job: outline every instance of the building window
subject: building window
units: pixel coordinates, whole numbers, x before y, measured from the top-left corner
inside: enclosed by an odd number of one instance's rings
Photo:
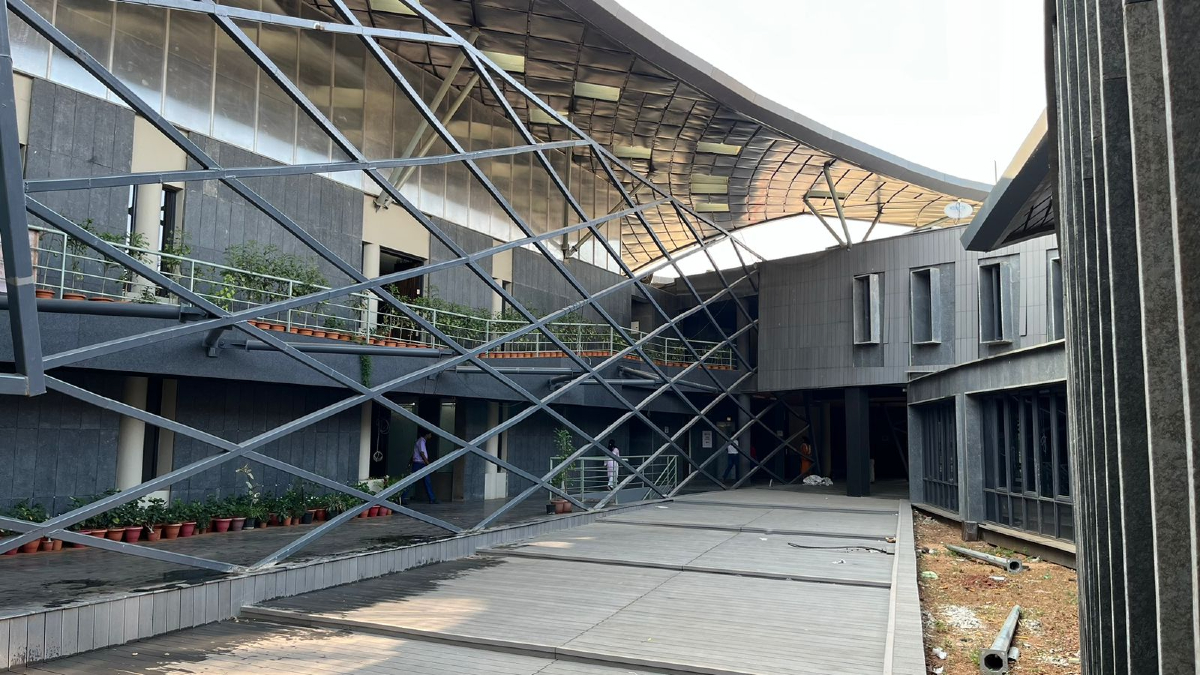
[[[1065,386],[1051,389],[1015,391],[987,397],[983,402],[983,445],[985,508],[985,518],[998,524],[1065,540],[1073,540],[1073,507],[1070,489],[1070,458],[1068,448]]]
[[[1011,343],[1013,330],[1012,321],[1012,293],[1010,289],[1011,273],[1009,264],[1002,262],[986,263],[980,266],[979,299],[979,317],[980,339],[981,343]]]
[[[937,267],[911,271],[910,279],[911,339],[913,344],[940,344],[941,305],[940,294],[940,271]]]
[[[1063,339],[1065,335],[1064,295],[1061,259],[1058,251],[1051,251],[1048,266],[1048,331],[1050,339],[1054,340]]]
[[[955,404],[953,400],[916,407],[921,421],[921,437],[923,496],[925,503],[957,513],[959,509],[959,493],[957,477],[958,459]]]
[[[880,274],[866,274],[853,277],[853,320],[854,344],[879,344],[881,340],[881,309]]]

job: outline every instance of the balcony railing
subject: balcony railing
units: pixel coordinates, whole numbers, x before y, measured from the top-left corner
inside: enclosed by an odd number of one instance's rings
[[[79,241],[56,230],[30,226],[37,235],[32,246],[38,291],[41,296],[93,301],[177,304],[179,300],[118,264],[103,257]],[[304,335],[387,346],[442,348],[446,346],[411,319],[367,294],[352,294],[342,298],[276,313],[265,312],[256,322],[261,328]],[[229,266],[114,242],[114,246],[147,263],[189,290],[230,311],[239,311],[321,291],[328,287],[253,272]],[[416,314],[467,348],[474,348],[529,325],[525,321],[473,315],[414,304],[405,305]],[[573,351],[582,356],[607,357],[629,346],[610,325],[592,323],[555,321],[546,328]],[[541,331],[535,330],[510,340],[484,356],[500,358],[553,357],[564,355]],[[659,336],[642,344],[646,354],[659,365],[682,366],[694,363],[683,340]],[[698,354],[713,353],[704,361],[709,368],[731,370],[735,367],[733,353],[727,346],[714,350],[718,343],[694,340],[689,343]],[[626,330],[636,341],[646,337],[644,331]],[[641,360],[629,354],[628,359]]]
[[[615,486],[629,476],[629,470],[607,456],[584,456],[576,459],[560,473],[558,486],[581,501],[600,499]],[[678,457],[665,453],[651,460],[649,456],[634,456],[622,457],[632,465],[638,468],[647,481],[636,477],[622,488],[626,489],[649,488],[651,484],[668,491],[678,485]],[[555,458],[550,460],[549,467],[553,470],[559,460]],[[557,497],[552,493],[548,492],[551,499]]]

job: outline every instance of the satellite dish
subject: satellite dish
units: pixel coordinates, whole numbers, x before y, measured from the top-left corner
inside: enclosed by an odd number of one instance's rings
[[[970,216],[973,212],[974,207],[960,200],[947,205],[944,209],[945,216],[954,220],[962,220]]]

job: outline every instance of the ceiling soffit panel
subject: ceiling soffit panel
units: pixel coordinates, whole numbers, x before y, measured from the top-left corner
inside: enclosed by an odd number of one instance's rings
[[[945,222],[944,207],[961,198],[976,207],[988,188],[919,167],[850,139],[768,101],[746,99],[746,92],[719,71],[678,47],[610,0],[422,0],[422,4],[459,33],[478,28],[480,49],[525,57],[525,72],[511,74],[555,109],[567,112],[573,124],[613,151],[619,146],[653,149],[650,159],[626,159],[627,163],[692,207],[703,205],[705,216],[724,227],[737,228],[807,212],[805,196],[821,214],[836,219],[836,209],[821,169],[828,164],[846,217],[871,221],[882,208],[881,221],[918,228]],[[394,46],[402,58],[440,77],[445,75],[454,51],[409,43]],[[688,245],[691,235],[673,209],[656,209],[646,217],[668,247]],[[629,218],[622,229],[628,263],[641,264],[661,255],[638,223]],[[529,121],[530,107],[521,95],[506,91],[506,98],[537,138],[550,141],[571,138],[569,130],[557,125]],[[437,33],[416,17],[371,10],[368,23],[384,27]],[[729,182],[726,194],[691,194],[692,175],[724,177]],[[697,151],[700,143],[721,152]],[[489,94],[482,101],[498,106]]]

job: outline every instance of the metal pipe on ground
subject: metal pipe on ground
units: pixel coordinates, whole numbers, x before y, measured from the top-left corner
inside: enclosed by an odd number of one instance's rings
[[[989,649],[983,651],[980,660],[980,671],[982,675],[1004,674],[1009,673],[1010,648],[1020,617],[1021,607],[1018,605],[1013,607],[1003,626]]]
[[[946,545],[947,549],[965,557],[969,557],[998,567],[1012,573],[1020,573],[1024,568],[1022,564],[1019,560],[1000,557],[965,548],[952,545]]]
[[[196,320],[207,318],[208,314],[197,307],[165,304],[122,302],[107,302],[68,300],[42,298],[37,300],[37,308],[39,312],[84,314],[89,315],[168,319],[183,321]],[[9,306],[9,296],[0,293],[0,310],[7,310]]]

